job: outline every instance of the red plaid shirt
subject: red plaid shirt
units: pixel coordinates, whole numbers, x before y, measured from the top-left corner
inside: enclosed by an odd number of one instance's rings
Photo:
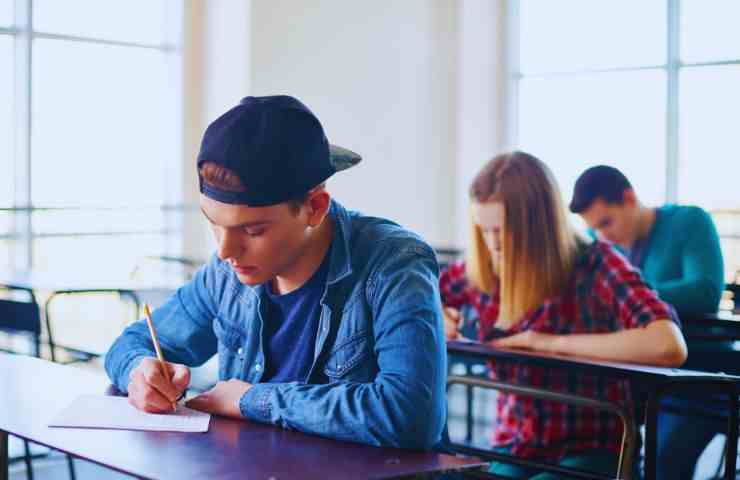
[[[656,319],[675,319],[672,308],[658,299],[657,294],[641,278],[639,272],[608,244],[595,242],[584,247],[577,260],[569,283],[559,296],[547,299],[542,306],[529,312],[507,332],[511,334],[530,329],[541,332],[557,334],[584,333],[605,333],[644,326]],[[558,461],[564,454],[594,449],[604,449],[618,452],[621,446],[622,426],[617,416],[585,407],[580,407],[513,394],[498,392],[492,444],[497,447],[510,447],[512,454],[523,457]],[[568,371],[508,362],[489,365],[493,379],[572,393],[629,405],[630,394],[627,382]],[[454,263],[442,271],[439,283],[444,306],[459,308],[469,304],[477,311],[477,329],[480,340],[487,338],[498,317],[500,300],[497,290],[490,295],[477,290],[466,281],[464,263]]]

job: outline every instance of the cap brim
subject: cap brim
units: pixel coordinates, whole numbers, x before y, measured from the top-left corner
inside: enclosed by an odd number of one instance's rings
[[[357,165],[361,161],[362,157],[358,154],[345,148],[334,145],[330,145],[330,159],[336,171],[341,171]]]

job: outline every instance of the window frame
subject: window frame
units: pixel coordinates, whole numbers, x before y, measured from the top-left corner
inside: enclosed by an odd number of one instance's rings
[[[31,188],[32,136],[32,76],[33,44],[36,39],[66,40],[72,42],[158,50],[166,54],[166,67],[176,80],[173,93],[177,110],[172,113],[172,119],[179,125],[173,158],[179,160],[166,167],[173,178],[182,179],[184,166],[182,160],[185,148],[185,123],[181,119],[185,110],[184,101],[185,61],[183,54],[186,6],[182,0],[164,0],[165,18],[170,19],[165,26],[162,43],[131,42],[37,31],[33,27],[33,0],[10,0],[14,1],[15,23],[9,27],[0,27],[0,36],[10,36],[14,41],[14,84],[13,107],[14,111],[13,126],[14,154],[11,160],[11,166],[14,173],[13,184],[13,202],[11,206],[0,206],[0,214],[10,215],[9,230],[0,233],[0,241],[9,241],[9,257],[6,262],[12,270],[28,270],[34,267],[34,240],[42,238],[91,236],[104,237],[149,234],[163,235],[167,246],[167,255],[179,255],[182,249],[183,214],[197,210],[194,205],[186,204],[182,184],[168,181],[162,188],[165,193],[165,200],[163,204],[137,208],[123,207],[113,210],[122,211],[162,211],[164,220],[160,229],[142,231],[43,233],[34,233],[32,218],[34,213],[54,211],[105,211],[111,208],[77,207],[50,208],[46,205],[34,205]]]
[[[680,135],[679,108],[680,78],[684,68],[714,67],[728,65],[740,65],[740,59],[715,61],[693,62],[683,62],[680,57],[681,0],[667,0],[667,46],[665,63],[657,65],[603,69],[586,69],[541,73],[526,75],[522,73],[519,64],[520,55],[519,36],[519,25],[520,19],[519,0],[506,3],[506,29],[505,36],[506,42],[505,57],[507,76],[505,84],[505,142],[509,145],[519,145],[519,83],[524,78],[544,78],[556,76],[602,73],[628,72],[648,69],[665,71],[667,83],[665,105],[666,124],[665,153],[665,172],[666,180],[665,203],[675,203],[679,200]]]

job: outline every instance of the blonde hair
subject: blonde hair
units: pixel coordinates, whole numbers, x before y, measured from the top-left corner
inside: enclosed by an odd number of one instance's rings
[[[505,219],[502,233],[502,258],[497,272],[494,266],[480,227],[471,220],[472,235],[466,265],[466,273],[472,284],[484,292],[492,292],[495,286],[499,285],[501,302],[497,326],[508,328],[514,325],[530,310],[539,306],[548,298],[561,292],[570,276],[575,259],[578,241],[576,234],[568,222],[560,193],[554,177],[546,165],[534,156],[519,151],[499,155],[488,162],[475,177],[470,188],[471,201],[479,203],[499,202],[503,204]]]

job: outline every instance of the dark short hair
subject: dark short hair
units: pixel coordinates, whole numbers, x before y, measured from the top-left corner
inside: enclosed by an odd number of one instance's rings
[[[570,211],[574,213],[580,213],[586,210],[598,199],[603,199],[606,203],[613,204],[619,204],[623,203],[625,189],[632,189],[632,185],[622,172],[613,167],[604,165],[598,165],[585,170],[576,181],[572,199],[569,206]]]
[[[233,170],[211,162],[204,162],[198,169],[201,182],[224,191],[241,192],[246,191],[246,188],[238,175]],[[287,199],[286,202],[294,213],[298,212],[303,203],[304,203],[313,189],[326,186],[324,181],[318,185],[307,191],[299,193]]]

